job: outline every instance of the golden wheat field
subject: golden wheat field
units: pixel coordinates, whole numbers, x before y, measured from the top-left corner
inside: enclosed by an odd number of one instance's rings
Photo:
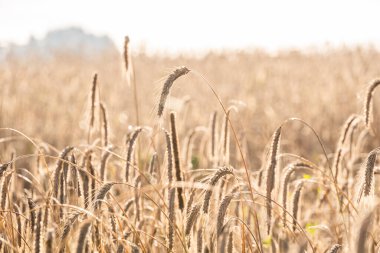
[[[380,99],[375,90],[380,83],[380,53],[373,48],[341,48],[307,52],[283,51],[275,55],[259,51],[234,51],[216,52],[194,57],[188,54],[174,56],[133,54],[126,43],[125,52],[118,54],[106,53],[90,60],[62,52],[49,59],[40,59],[36,56],[7,58],[0,65],[0,188],[0,252],[261,252],[380,252],[379,190],[376,182],[380,173],[377,160],[380,144]]]

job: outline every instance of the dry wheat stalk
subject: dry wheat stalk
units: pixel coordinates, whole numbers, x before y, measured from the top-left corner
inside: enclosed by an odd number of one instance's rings
[[[74,154],[71,154],[70,159],[71,166],[69,176],[69,181],[72,182],[73,192],[77,194],[77,196],[71,196],[74,197],[80,197],[81,195],[79,179],[79,175],[78,172],[76,159]]]
[[[267,232],[269,235],[271,226],[272,208],[272,190],[274,189],[275,179],[275,173],[277,162],[277,154],[279,149],[279,145],[281,133],[281,127],[279,127],[275,132],[273,135],[270,149],[269,158],[269,162],[267,166],[266,173],[266,198],[267,220]]]
[[[125,69],[127,73],[129,69],[129,44],[130,40],[128,36],[125,36],[124,41],[124,57]]]
[[[134,202],[134,198],[133,198],[131,199],[130,199],[127,201],[126,202],[124,205],[124,209],[123,209],[125,213],[127,213],[129,209],[133,204]]]
[[[168,77],[163,86],[162,93],[161,91],[160,99],[158,107],[158,114],[157,112],[158,117],[161,117],[163,114],[164,109],[167,98],[169,94],[171,88],[175,80],[184,75],[190,72],[191,71],[187,68],[183,66],[175,69]]]
[[[365,119],[365,123],[367,127],[370,127],[371,115],[372,106],[373,94],[376,88],[380,83],[380,79],[378,79],[372,81],[367,90],[367,93],[365,102],[364,115]]]
[[[111,155],[111,151],[113,150],[113,146],[111,145],[107,147],[107,148],[102,154],[100,166],[99,172],[100,170],[100,179],[103,181],[105,181],[106,177],[106,169],[108,161]]]
[[[108,192],[109,192],[113,185],[115,185],[115,182],[107,182],[109,183],[105,183],[99,190],[97,195],[96,196],[94,203],[94,210],[100,209],[102,201],[105,197]]]
[[[1,164],[0,167],[0,180],[7,169],[9,164],[7,163],[3,164]]]
[[[126,162],[125,182],[128,182],[129,178],[129,171],[131,166],[134,166],[132,165],[133,161],[133,158],[135,146],[136,141],[139,135],[142,132],[143,128],[141,127],[136,128],[134,131],[131,135],[131,137],[128,143],[128,148]]]
[[[220,204],[218,209],[217,222],[216,231],[217,229],[217,237],[218,237],[222,234],[224,227],[224,219],[229,205],[232,200],[235,196],[236,192],[238,189],[238,187],[234,187],[223,199]]]
[[[135,198],[134,196],[135,204],[135,212],[136,222],[139,222],[141,220],[140,203],[140,191],[139,193],[141,186],[141,175],[139,175],[135,178],[134,183],[134,192]]]
[[[89,152],[87,156],[86,155],[84,160],[85,162],[85,167],[88,174],[87,177],[90,182],[90,199],[87,200],[93,202],[95,198],[96,184],[96,179],[95,170],[92,163],[92,152]]]
[[[39,210],[36,218],[34,231],[35,231],[34,249],[34,253],[38,253],[42,251],[42,243],[43,239],[42,232],[42,211],[40,208]]]
[[[45,248],[46,252],[53,252],[53,248],[54,236],[54,232],[53,230],[49,230],[47,233],[46,243],[46,247]]]
[[[103,146],[107,146],[108,144],[108,131],[109,127],[108,126],[107,111],[105,106],[101,101],[100,105],[101,113],[102,113],[103,123],[103,131],[104,133]]]
[[[63,162],[67,156],[69,152],[73,150],[74,148],[75,147],[68,146],[60,153],[54,173],[53,178],[54,178],[53,187],[53,195],[56,199],[58,196],[59,187],[61,172]]]
[[[36,216],[35,214],[35,210],[37,206],[34,201],[33,201],[31,197],[28,197],[27,199],[29,210],[30,222],[32,231],[31,229],[32,233],[33,232],[35,225]]]
[[[301,162],[297,162],[290,164],[285,170],[281,184],[281,192],[282,197],[281,202],[283,209],[282,216],[283,224],[284,228],[286,226],[287,206],[287,205],[288,186],[290,178],[294,171],[299,168],[303,169],[304,168],[312,169],[312,168],[309,164]]]
[[[300,181],[297,185],[296,188],[295,192],[294,192],[292,201],[293,205],[292,209],[293,223],[293,231],[295,231],[297,226],[298,215],[300,198],[301,194],[301,192],[303,185],[304,181]]]
[[[185,235],[188,237],[194,224],[199,214],[200,208],[201,208],[201,204],[197,204],[193,206],[192,207],[188,215],[187,216],[185,226]]]
[[[367,238],[371,236],[366,235],[370,232],[369,231],[370,227],[373,221],[374,211],[378,208],[378,204],[374,209],[365,216],[360,225],[357,241],[357,253],[367,252],[365,243]]]
[[[233,175],[233,169],[229,167],[223,167],[218,169],[210,180],[209,183],[209,189],[207,189],[205,194],[203,206],[203,211],[204,213],[208,213],[209,209],[211,195],[213,190],[213,188],[219,180],[220,179],[225,176],[229,175]]]
[[[87,243],[87,239],[86,238],[90,228],[91,224],[92,224],[91,221],[86,221],[81,227],[79,234],[77,246],[76,251],[76,253],[81,253],[84,251],[86,243]]]
[[[217,117],[217,113],[216,111],[212,114],[211,119],[211,125],[210,127],[211,131],[210,135],[211,135],[210,149],[211,155],[211,160],[214,161],[216,160],[216,149],[217,143],[216,145],[217,135]]]
[[[171,135],[172,147],[174,163],[175,173],[176,177],[176,181],[180,183],[182,182],[182,175],[180,157],[178,136],[177,133],[175,119],[175,115],[172,111],[170,114],[170,121]],[[177,187],[177,190],[179,207],[182,211],[184,209],[183,188],[181,187]]]
[[[343,247],[339,244],[335,244],[326,252],[329,253],[336,253]]]
[[[21,247],[22,239],[22,226],[21,215],[22,213],[19,206],[15,203],[13,203],[13,208],[15,212],[16,219],[17,225],[17,231],[16,235],[17,239],[17,246],[20,247]]]
[[[228,108],[224,118],[224,124],[223,131],[221,135],[222,138],[221,143],[222,144],[221,148],[222,148],[221,152],[221,156],[223,160],[223,165],[228,165],[229,163],[229,147],[230,143],[229,124],[229,116],[231,111],[233,107],[229,107],[231,108]]]
[[[333,163],[333,167],[335,170],[335,180],[337,180],[338,179],[339,167],[341,161],[343,148],[344,143],[351,128],[355,125],[360,122],[360,116],[355,114],[349,117],[344,124],[341,130],[341,132],[338,144],[336,153],[335,154]]]
[[[2,184],[1,191],[1,206],[0,204],[1,210],[5,210],[7,199],[7,195],[9,186],[12,176],[13,173],[9,173],[4,179]]]
[[[364,174],[360,188],[358,197],[358,201],[359,203],[363,194],[365,195],[363,196],[369,196],[371,192],[373,183],[374,169],[378,151],[378,149],[375,149],[370,152],[367,157],[365,163]]]
[[[169,185],[171,185],[173,181],[173,154],[171,137],[169,133],[165,129],[164,132],[166,140],[166,144],[167,162],[167,173]]]
[[[190,215],[189,214],[192,209],[192,206],[194,198],[195,193],[195,189],[193,189],[190,193],[188,200],[186,204],[186,215]]]
[[[156,165],[158,157],[157,153],[154,153],[151,158],[150,163],[149,161],[149,166],[148,171],[151,176],[154,177],[154,173],[155,174],[157,169],[157,165]]]
[[[82,169],[80,169],[79,172],[82,182],[82,186],[83,200],[84,206],[86,209],[89,205],[89,179],[87,173]]]
[[[233,251],[233,234],[231,231],[229,234],[227,248],[227,253],[232,253]]]
[[[46,233],[50,220],[50,218],[49,220],[51,214],[50,209],[51,208],[50,203],[50,198],[47,198],[46,200],[44,213],[43,222],[43,229],[44,233]]]
[[[168,223],[169,221],[168,236],[167,238],[168,242],[168,252],[172,252],[174,247],[175,220],[175,188],[171,188],[169,191],[169,208]]]
[[[95,103],[96,95],[97,77],[97,73],[95,73],[93,79],[92,87],[91,92],[91,102],[90,119],[90,129],[94,126],[95,114]]]
[[[77,213],[73,213],[69,218],[67,218],[65,223],[64,223],[62,231],[60,237],[60,242],[59,249],[61,250],[65,247],[65,243],[68,236],[70,232],[73,227],[73,225],[77,220],[80,214],[78,211]]]
[[[203,232],[201,227],[197,232],[197,253],[202,253],[203,247]]]

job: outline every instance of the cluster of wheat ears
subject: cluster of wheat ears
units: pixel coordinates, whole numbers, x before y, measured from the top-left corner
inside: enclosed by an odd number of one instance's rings
[[[0,205],[0,252],[216,252],[376,252],[380,249],[378,232],[379,216],[376,192],[374,188],[375,174],[380,173],[376,166],[376,160],[379,148],[373,150],[363,157],[358,151],[372,135],[372,97],[380,81],[373,81],[368,88],[363,113],[351,115],[343,126],[335,153],[331,156],[327,153],[319,136],[310,125],[300,119],[292,118],[285,121],[275,130],[270,143],[264,153],[265,161],[261,168],[249,167],[244,156],[247,152],[231,120],[231,116],[239,117],[239,111],[234,107],[225,107],[210,83],[198,74],[220,105],[220,111],[210,112],[209,125],[196,127],[180,138],[176,113],[165,109],[172,86],[178,78],[194,72],[186,67],[178,67],[168,76],[162,87],[156,113],[157,123],[153,127],[137,125],[128,131],[125,146],[118,146],[110,144],[106,105],[101,102],[97,92],[99,86],[96,73],[91,88],[87,145],[67,146],[58,156],[54,154],[57,150],[14,129],[4,128],[0,130],[18,134],[33,145],[35,154],[17,154],[15,147],[8,160],[0,165],[1,188]],[[295,154],[281,153],[281,133],[291,122],[298,122],[309,128],[318,143],[321,157],[317,163]],[[133,73],[126,38],[124,59],[129,79],[133,84]],[[18,160],[37,159],[30,168],[17,167]],[[230,159],[231,146],[238,155],[239,159]],[[12,139],[3,138],[2,142],[12,145]],[[282,165],[283,157],[287,157],[291,162]],[[136,111],[138,116],[138,105],[136,100]]]

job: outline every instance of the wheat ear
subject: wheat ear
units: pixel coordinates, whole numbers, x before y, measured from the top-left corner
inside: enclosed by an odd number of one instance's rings
[[[108,124],[107,111],[105,106],[101,101],[100,105],[101,113],[102,113],[103,123],[103,129],[104,135],[103,142],[103,146],[107,146],[108,144],[108,128],[109,130]]]
[[[75,147],[67,146],[60,154],[58,159],[57,164],[55,169],[53,179],[54,177],[53,188],[53,195],[56,199],[58,196],[59,187],[61,172],[63,162],[67,156],[69,152],[73,150],[74,148]]]
[[[187,68],[183,66],[177,68],[169,75],[164,84],[163,87],[160,97],[158,108],[158,114],[157,112],[158,117],[161,117],[163,114],[164,109],[167,98],[170,92],[170,90],[175,80],[184,75],[190,72],[191,71]]]
[[[375,210],[378,208],[378,204],[375,208],[365,216],[360,225],[357,242],[357,253],[367,252],[366,249],[365,243],[367,238],[369,237],[373,238],[372,237],[367,235],[369,233],[368,229],[369,231],[373,218],[374,214],[374,210]]]
[[[299,210],[299,204],[300,200],[301,192],[303,185],[303,181],[300,181],[297,185],[293,197],[292,201],[293,205],[292,209],[293,223],[293,231],[295,231],[297,226],[297,222],[298,218],[297,218]]]
[[[280,126],[275,132],[273,135],[270,149],[269,160],[266,171],[266,199],[267,221],[267,233],[269,234],[271,226],[272,208],[272,190],[274,189],[275,179],[275,173],[277,162],[277,154],[278,152],[281,133],[282,128]]]
[[[86,242],[87,242],[86,238],[89,231],[90,227],[92,223],[90,221],[86,221],[82,226],[79,233],[78,241],[76,251],[76,253],[82,253],[85,248]]]
[[[229,175],[233,175],[233,169],[229,167],[223,167],[218,169],[210,180],[209,183],[209,189],[207,189],[205,194],[203,206],[203,211],[204,213],[208,213],[209,209],[210,201],[213,189],[213,188],[219,180],[220,179],[225,176]]]
[[[372,81],[367,90],[366,98],[365,103],[364,114],[366,127],[367,126],[369,129],[370,125],[371,116],[372,106],[373,94],[376,88],[380,83],[380,79],[379,79]]]
[[[217,229],[216,227],[218,237],[222,234],[224,227],[224,219],[229,205],[232,200],[235,196],[235,194],[238,189],[238,187],[234,187],[229,194],[226,195],[221,202],[221,203],[218,209],[217,222]]]
[[[337,253],[339,250],[340,249],[342,248],[342,245],[338,244],[334,244],[327,252],[328,253]]]
[[[143,129],[142,127],[138,127],[132,134],[130,140],[129,140],[126,162],[126,166],[125,170],[126,170],[125,178],[125,182],[128,182],[129,178],[129,171],[133,161],[132,162],[133,158],[134,150],[136,141],[139,135],[142,131]]]
[[[364,174],[359,192],[358,201],[359,203],[363,193],[364,195],[365,196],[369,196],[371,192],[373,183],[374,171],[377,155],[379,149],[375,149],[370,152],[367,157],[365,161],[365,165]]]
[[[168,252],[172,252],[174,247],[174,243],[175,217],[175,188],[171,188],[169,191],[169,212],[168,219],[169,223],[168,234]]]
[[[182,182],[182,175],[180,158],[179,145],[178,137],[176,127],[175,115],[172,111],[172,113],[170,113],[170,119],[171,137],[173,154],[175,173],[176,177],[176,181],[180,183]],[[182,212],[184,208],[183,189],[182,187],[177,187],[178,198],[179,208],[180,208]]]
[[[338,178],[339,168],[342,156],[342,154],[343,146],[347,137],[348,133],[352,127],[356,124],[358,124],[355,122],[361,122],[357,119],[359,119],[359,115],[353,114],[355,115],[352,115],[347,119],[342,128],[338,144],[336,153],[335,154],[333,162],[333,167],[335,170],[335,180],[339,179]]]
[[[42,227],[41,229],[42,221],[42,210],[40,209],[36,218],[35,226],[34,230],[35,230],[34,250],[34,253],[38,253],[42,251],[42,239],[43,241],[42,234]]]
[[[105,183],[99,190],[97,195],[96,196],[94,203],[95,206],[94,207],[95,210],[99,209],[99,208],[101,205],[101,203],[105,197],[108,192],[109,192],[113,185],[115,185],[115,182],[108,182],[110,183]]]
[[[289,165],[285,171],[282,179],[281,186],[281,192],[282,197],[281,202],[283,209],[282,216],[283,224],[284,228],[286,226],[287,206],[287,205],[288,186],[290,178],[294,171],[298,168],[305,168],[312,169],[312,168],[309,164],[301,162],[297,162]]]

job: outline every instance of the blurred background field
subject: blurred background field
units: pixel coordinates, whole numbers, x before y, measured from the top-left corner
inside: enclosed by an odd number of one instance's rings
[[[194,126],[208,124],[209,116],[216,110],[222,115],[221,107],[200,75],[209,80],[226,105],[237,105],[239,112],[231,118],[243,136],[247,137],[251,162],[260,162],[261,154],[272,133],[281,122],[290,117],[298,117],[312,125],[322,138],[329,152],[333,152],[338,136],[339,128],[350,114],[362,110],[363,101],[367,84],[375,77],[380,76],[380,54],[374,47],[338,48],[327,48],[323,50],[305,51],[289,50],[270,53],[260,50],[242,50],[216,51],[194,56],[189,53],[170,55],[145,53],[143,49],[131,47],[131,54],[136,80],[141,123],[145,125],[151,125],[157,122],[155,112],[163,79],[177,66],[184,65],[194,71],[176,83],[169,99],[169,108],[178,111],[178,117],[185,117],[180,131],[183,135]],[[94,73],[98,73],[101,100],[107,104],[112,142],[122,142],[120,136],[125,136],[128,132],[128,127],[136,124],[135,117],[133,89],[127,81],[124,69],[122,54],[110,41],[97,48],[91,40],[79,39],[61,48],[56,45],[49,48],[57,34],[72,34],[73,31],[86,38],[90,36],[80,29],[71,28],[59,31],[41,41],[31,41],[26,47],[15,47],[4,54],[0,66],[1,104],[0,125],[17,129],[32,137],[45,140],[59,149],[78,140],[85,141],[90,89]],[[307,155],[313,155],[315,144],[310,132],[300,125],[294,124],[284,140],[284,145],[292,147],[292,151]],[[98,37],[94,37],[94,41],[103,41]]]

